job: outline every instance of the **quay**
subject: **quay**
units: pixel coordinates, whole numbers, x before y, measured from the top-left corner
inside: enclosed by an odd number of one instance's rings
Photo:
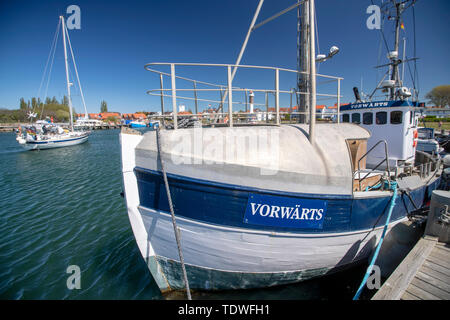
[[[76,126],[75,129],[100,130],[117,129],[118,129],[126,125],[119,124],[115,124],[113,125],[105,123],[106,124],[91,126]],[[29,123],[7,123],[3,124],[0,124],[0,132],[14,132],[19,126],[24,125],[29,125]],[[53,124],[58,125],[64,128],[68,128],[70,124],[66,123],[55,123]]]
[[[435,190],[432,196],[429,213],[424,235],[390,276],[379,290],[372,298],[372,300],[450,300],[450,191]]]

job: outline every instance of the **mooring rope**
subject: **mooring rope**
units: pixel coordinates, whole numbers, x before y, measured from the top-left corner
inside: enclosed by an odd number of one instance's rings
[[[393,191],[393,195],[391,199],[388,214],[380,240],[377,246],[371,261],[367,269],[364,277],[356,293],[353,298],[353,300],[358,300],[361,293],[372,271],[377,258],[387,230],[395,203],[397,196],[397,181],[391,181],[391,188]]]
[[[168,201],[171,214],[172,222],[178,249],[179,256],[182,268],[183,274],[187,295],[188,300],[192,300],[188,280],[186,270],[182,253],[180,240],[179,237],[179,230],[176,223],[174,211],[168,181],[162,158],[161,151],[161,142],[160,129],[158,126],[156,130],[157,141],[158,155],[161,166],[161,170],[163,175]]]

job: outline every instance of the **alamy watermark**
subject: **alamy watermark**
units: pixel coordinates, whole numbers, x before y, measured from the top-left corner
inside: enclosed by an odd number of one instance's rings
[[[381,14],[380,7],[377,5],[371,5],[367,8],[366,13],[371,15],[366,19],[366,25],[369,30],[377,29],[381,29]]]
[[[71,15],[67,17],[67,23],[66,21],[67,28],[71,30],[76,29],[81,29],[81,11],[79,6],[77,5],[69,5],[71,6],[67,7],[66,13]]]
[[[380,289],[381,285],[381,274],[380,267],[376,265],[373,265],[372,268],[371,272],[366,282],[366,284],[367,288],[371,290],[374,289]]]
[[[251,166],[259,168],[261,175],[273,175],[277,173],[279,169],[280,142],[279,135],[279,131],[277,128],[257,127],[252,128],[246,127],[236,127],[225,130],[218,128],[210,128],[205,130],[200,126],[196,126],[193,130],[192,135],[182,134],[176,134],[170,135],[170,151],[172,163],[176,165],[184,164],[191,165],[201,165],[226,164]]]
[[[66,272],[66,273],[71,274],[68,278],[66,282],[67,288],[70,290],[77,289],[81,289],[81,271],[79,266],[77,265],[71,265],[67,267]]]

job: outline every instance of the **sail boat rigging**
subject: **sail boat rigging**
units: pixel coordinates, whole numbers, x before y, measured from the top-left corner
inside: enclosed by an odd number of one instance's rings
[[[87,111],[83,93],[82,91],[74,56],[67,28],[65,23],[64,16],[59,17],[58,29],[61,24],[64,55],[67,95],[69,111],[69,130],[65,130],[60,126],[40,120],[36,124],[24,127],[20,129],[16,139],[25,149],[29,150],[46,149],[70,146],[83,143],[87,141],[91,131],[75,131],[73,123],[73,109],[71,93],[71,86],[74,84],[70,82],[68,57],[67,48],[67,42],[69,45],[70,51],[82,99],[85,111],[85,118],[87,115]],[[49,58],[52,56],[52,60],[49,75],[50,79],[51,69],[53,63],[54,53],[56,50],[57,33],[54,39],[54,51],[52,46]],[[41,90],[42,82],[39,91]],[[48,64],[47,60],[46,69]]]

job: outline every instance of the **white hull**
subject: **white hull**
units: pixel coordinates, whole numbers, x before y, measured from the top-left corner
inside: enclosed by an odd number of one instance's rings
[[[310,234],[278,233],[226,227],[198,222],[193,220],[177,217],[177,224],[180,230],[184,260],[191,277],[190,281],[193,288],[212,289],[230,289],[235,282],[237,288],[249,288],[295,282],[323,275],[333,270],[338,270],[367,258],[380,238],[382,232],[382,228],[356,232],[325,234],[318,235]],[[139,207],[137,211],[129,207],[129,216],[137,242],[141,244],[140,250],[159,286],[162,291],[184,288],[184,284],[174,264],[180,264],[170,213]],[[160,270],[155,277],[154,265],[156,261]],[[402,220],[391,224],[390,229]]]
[[[62,139],[53,139],[45,141],[27,142],[20,143],[21,146],[28,150],[39,150],[56,148],[65,147],[76,145],[86,142],[88,140],[89,134],[86,135],[81,137],[73,137]]]

